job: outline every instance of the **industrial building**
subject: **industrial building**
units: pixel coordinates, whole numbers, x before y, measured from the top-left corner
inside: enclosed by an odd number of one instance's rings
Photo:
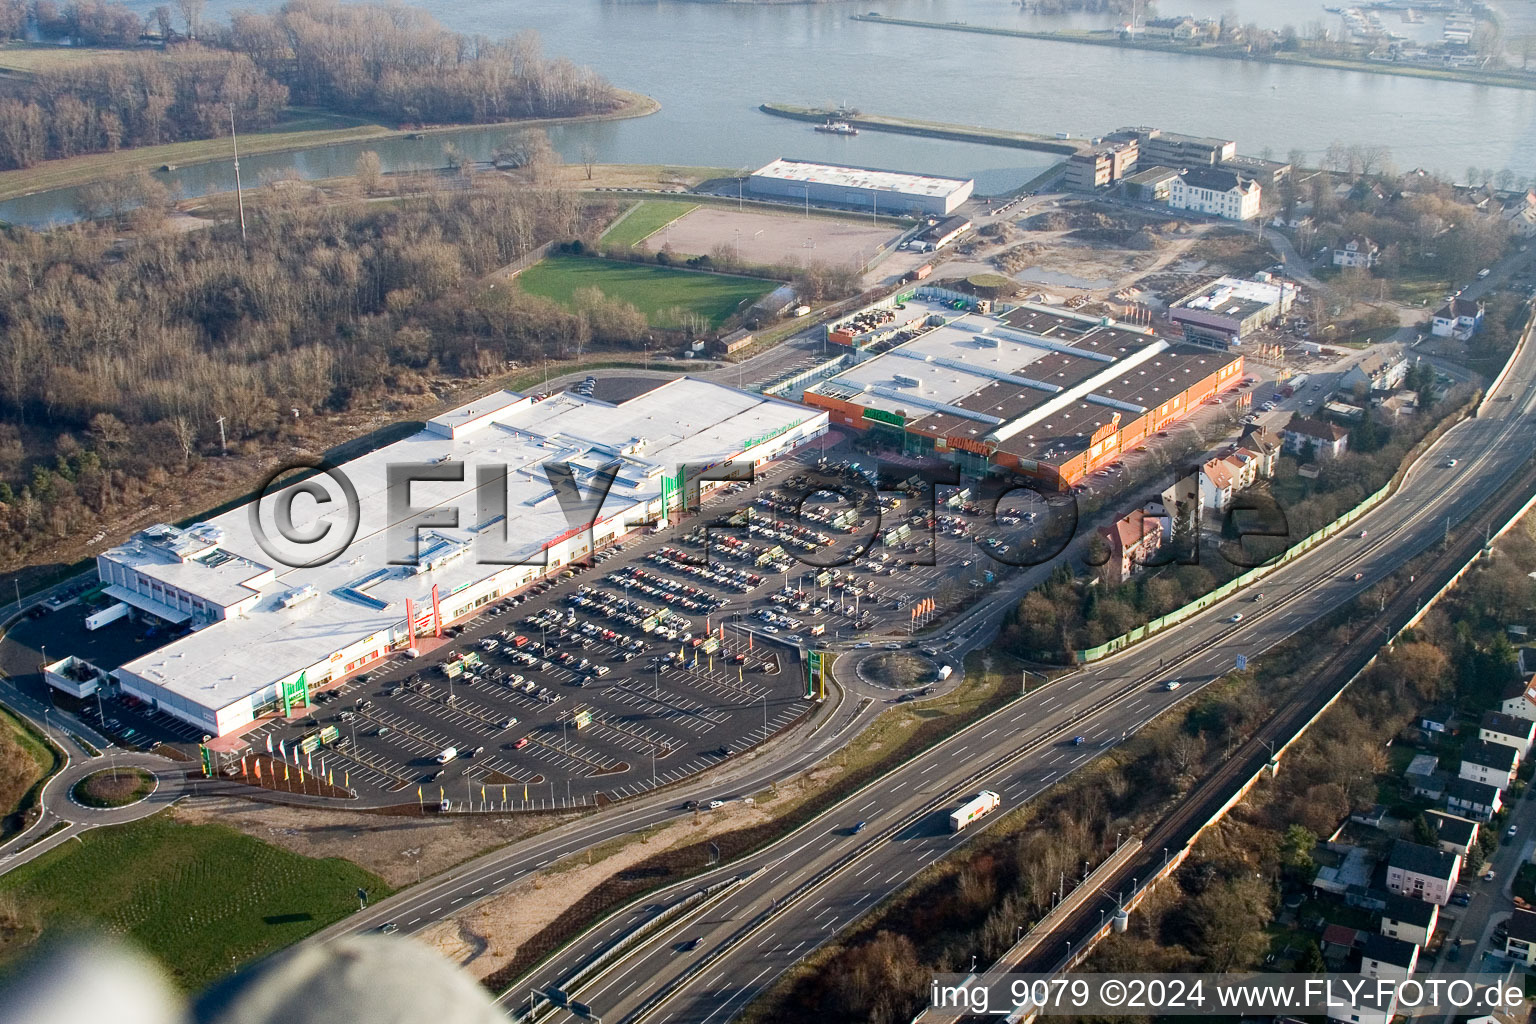
[[[1182,327],[1187,342],[1228,348],[1255,331],[1274,322],[1290,311],[1297,297],[1296,285],[1261,272],[1252,279],[1222,277],[1174,302],[1168,312],[1169,319]]]
[[[1126,192],[1129,198],[1140,201],[1166,203],[1169,198],[1171,183],[1180,176],[1181,172],[1175,169],[1158,165],[1154,165],[1127,176],[1123,179]]]
[[[1101,141],[1072,155],[1068,160],[1064,181],[1067,188],[1078,191],[1090,191],[1111,185],[1124,179],[1137,164],[1139,148],[1136,138],[1121,138]]]
[[[747,187],[755,194],[816,203],[825,203],[894,214],[915,213],[947,216],[960,207],[973,193],[974,180],[912,174],[886,170],[831,165],[780,158],[755,171],[750,177]]]
[[[1109,139],[1134,139],[1138,145],[1140,162],[1147,167],[1158,165],[1181,168],[1201,166],[1213,166],[1236,157],[1235,141],[1210,137],[1190,136],[1149,127],[1127,127],[1110,134]]]
[[[829,413],[834,424],[874,433],[913,456],[937,455],[978,476],[1000,469],[1026,475],[1058,489],[1067,487],[1243,379],[1243,357],[1169,343],[1144,328],[1028,303],[992,315],[954,308],[961,302],[943,289],[920,288],[853,316],[843,332],[850,350],[839,372],[806,388],[801,401]]]
[[[357,530],[343,552],[322,564],[291,568],[269,555],[257,521],[271,519],[274,497],[190,527],[153,526],[97,557],[98,574],[108,596],[183,633],[112,673],[118,689],[215,736],[236,732],[264,715],[288,712],[311,692],[440,630],[681,505],[698,485],[699,467],[746,468],[776,459],[827,430],[826,413],[702,380],[681,378],[617,405],[565,393],[542,399],[504,391],[432,419],[421,432],[341,466],[357,494]],[[389,526],[409,520],[388,509],[387,482],[391,466],[463,466],[462,481],[418,482],[411,489],[413,512],[446,524],[418,528],[415,561],[394,559]],[[302,535],[338,521],[337,507],[306,499],[292,502],[293,527]],[[607,496],[584,506],[557,490],[549,465],[565,466],[582,496],[609,472],[616,474]],[[481,506],[484,474],[506,498]]]

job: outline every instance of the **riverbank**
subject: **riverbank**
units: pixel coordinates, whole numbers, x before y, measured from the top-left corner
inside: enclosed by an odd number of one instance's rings
[[[1536,90],[1536,76],[1515,71],[1485,71],[1457,68],[1441,68],[1401,63],[1315,56],[1297,53],[1254,54],[1236,46],[1196,46],[1180,43],[1124,39],[1112,30],[1088,31],[1039,31],[972,25],[962,22],[943,23],[856,13],[850,17],[855,21],[1069,43],[1188,56],[1358,72],[1372,74],[1446,81],[1513,89]]]
[[[649,96],[622,90],[623,106],[610,112],[561,118],[519,120],[487,124],[442,125],[416,129],[393,129],[372,121],[310,110],[295,110],[293,119],[274,131],[241,135],[238,140],[241,156],[280,153],[339,144],[476,130],[494,131],[643,117],[661,110],[661,104]],[[25,169],[0,172],[0,201],[83,184],[113,176],[221,160],[231,156],[228,138],[175,143],[53,160]]]
[[[814,123],[837,120],[863,130],[912,135],[966,142],[1035,150],[1070,156],[1079,150],[1080,144],[1039,134],[870,114],[849,115],[822,108],[805,108],[775,103],[764,103],[759,106],[760,111],[773,116]],[[886,20],[868,18],[864,16],[855,16],[867,20]],[[901,22],[905,24],[927,24],[911,22]]]

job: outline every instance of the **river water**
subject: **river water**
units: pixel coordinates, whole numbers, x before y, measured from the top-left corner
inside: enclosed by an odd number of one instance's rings
[[[1108,24],[1101,16],[1029,16],[1009,0],[871,0],[815,5],[768,5],[606,0],[481,0],[472,4],[414,0],[452,29],[501,37],[524,27],[538,30],[548,52],[592,65],[617,85],[652,95],[663,110],[643,119],[552,127],[551,142],[571,161],[590,145],[601,162],[750,167],[781,155],[976,178],[981,193],[1015,187],[1050,164],[1047,154],[867,132],[855,138],[830,137],[754,109],[765,100],[821,106],[845,103],[869,112],[1048,133],[1098,134],[1126,124],[1152,124],[1178,131],[1235,138],[1240,152],[1319,155],[1334,140],[1388,146],[1399,168],[1426,167],[1460,178],[1469,166],[1536,173],[1536,92],[888,26],[848,20],[850,14],[874,10],[889,16],[1033,28]],[[360,151],[376,150],[387,170],[441,166],[443,144],[451,139],[469,157],[487,159],[502,130],[468,129],[418,140],[395,139],[242,159],[244,180],[252,184],[264,170],[294,168],[306,178],[346,173]],[[1164,0],[1160,12],[1231,18],[1272,27],[1339,22],[1318,0]],[[0,203],[0,219],[36,225],[73,217],[74,195],[66,188]],[[188,197],[233,188],[232,167],[223,161],[185,167],[165,175]],[[271,9],[277,0],[211,0],[206,17],[221,18],[234,8]],[[158,0],[129,0],[147,13]]]

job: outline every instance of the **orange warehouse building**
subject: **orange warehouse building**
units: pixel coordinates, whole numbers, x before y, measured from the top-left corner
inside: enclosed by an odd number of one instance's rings
[[[1225,390],[1236,387],[1244,377],[1241,355],[1161,340],[1147,329],[1042,306],[1023,305],[994,316],[956,313],[935,304],[931,328],[901,345],[857,362],[805,391],[804,403],[827,411],[832,423],[875,434],[912,455],[936,455],[953,461],[973,476],[1006,469],[1063,490]]]

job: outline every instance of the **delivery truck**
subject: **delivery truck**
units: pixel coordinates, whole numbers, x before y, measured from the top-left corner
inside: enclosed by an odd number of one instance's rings
[[[963,804],[950,815],[949,823],[952,832],[959,832],[973,822],[996,809],[1000,804],[1000,795],[991,791],[983,791],[975,797]]]

